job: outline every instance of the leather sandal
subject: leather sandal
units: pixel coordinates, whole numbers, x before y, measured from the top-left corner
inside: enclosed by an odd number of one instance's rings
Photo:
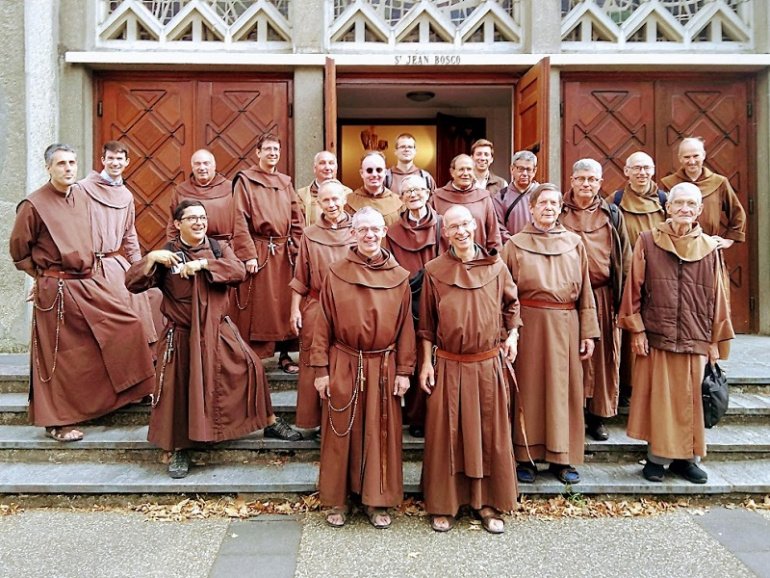
[[[450,531],[455,525],[456,520],[454,516],[446,515],[430,515],[430,525],[433,530],[441,533]],[[437,523],[441,520],[447,520],[447,526],[440,525]]]
[[[49,427],[45,428],[45,432],[46,436],[59,442],[70,442],[81,441],[85,435],[74,426],[57,426],[55,427]]]
[[[372,526],[377,529],[386,529],[390,527],[393,522],[387,509],[382,508],[366,507],[365,512]],[[384,516],[388,521],[380,521]]]
[[[300,369],[298,365],[294,362],[288,354],[280,354],[279,357],[278,363],[281,370],[285,373],[292,375],[298,374]]]
[[[348,511],[348,509],[344,507],[333,507],[328,510],[325,514],[325,520],[327,525],[334,528],[339,528],[344,526],[346,522],[346,518]],[[334,516],[339,516],[340,521],[333,519]]]
[[[481,521],[482,526],[484,530],[492,534],[501,534],[505,532],[504,525],[504,521],[497,511],[493,508],[489,506],[485,506],[479,510],[473,510],[474,517]],[[492,522],[497,520],[501,522],[504,526],[500,529],[492,527]]]

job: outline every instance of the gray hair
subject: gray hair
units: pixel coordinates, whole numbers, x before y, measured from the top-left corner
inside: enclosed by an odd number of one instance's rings
[[[573,164],[572,171],[574,173],[580,171],[589,171],[595,173],[600,179],[602,176],[602,167],[600,163],[593,159],[589,158],[583,158],[585,159],[580,159]]]
[[[403,192],[407,187],[407,183],[414,183],[413,187],[427,190],[425,178],[420,175],[416,174],[411,174],[402,179],[400,186],[399,194],[403,194]]]
[[[558,193],[560,206],[563,205],[563,195],[561,190],[559,186],[555,184],[551,183],[541,183],[531,194],[529,200],[529,204],[531,208],[535,206],[541,194],[547,191],[554,191]]]
[[[333,152],[324,150],[325,151],[320,151],[315,154],[313,158],[313,165],[315,165],[319,162],[321,154],[329,154],[334,158],[335,162],[337,162],[337,158],[335,154]]]
[[[50,168],[53,158],[53,156],[56,152],[60,151],[73,153],[77,158],[77,153],[75,149],[71,146],[67,144],[58,143],[54,143],[47,147],[44,153],[44,158],[46,166]]]
[[[696,193],[700,204],[702,204],[702,193],[698,186],[692,183],[684,182],[675,185],[671,188],[668,194],[667,202],[669,203],[673,202],[675,196],[688,193]]]
[[[322,191],[328,188],[334,187],[334,188],[339,190],[340,193],[344,198],[345,194],[345,187],[339,180],[335,179],[330,179],[325,181],[318,186],[318,194],[320,195]]]
[[[537,166],[537,156],[533,153],[527,150],[524,150],[513,153],[511,160],[511,165],[520,160],[526,162],[530,162]]]
[[[364,206],[355,213],[352,218],[352,227],[357,228],[360,222],[364,219],[368,217],[372,217],[379,221],[381,226],[385,226],[385,222],[383,217],[381,213],[372,207],[368,206]]]

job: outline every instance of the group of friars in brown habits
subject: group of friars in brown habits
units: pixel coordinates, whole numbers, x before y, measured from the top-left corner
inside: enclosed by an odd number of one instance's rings
[[[267,133],[258,140],[255,164],[229,180],[217,173],[214,155],[205,149],[193,153],[190,178],[173,190],[166,246],[141,256],[135,231],[133,197],[121,178],[130,161],[127,147],[115,141],[103,145],[103,170],[77,182],[77,153],[68,145],[51,145],[44,154],[50,181],[20,202],[9,248],[16,267],[32,277],[30,418],[62,443],[83,439],[79,425],[127,404],[151,400],[148,440],[169,453],[169,475],[183,478],[190,468],[189,447],[237,438],[263,428],[266,436],[295,441],[302,435],[274,414],[262,360],[277,354],[281,370],[298,374],[296,424],[321,441],[319,492],[329,526],[344,526],[354,497],[375,528],[390,527],[390,511],[403,500],[402,442],[404,422],[412,436],[425,438],[422,487],[432,529],[448,532],[466,505],[489,533],[504,532],[503,513],[515,509],[519,483],[533,483],[542,464],[564,484],[579,484],[585,433],[600,441],[610,437],[604,421],[616,415],[622,399],[631,395],[627,435],[648,442],[644,478],[659,483],[669,471],[697,484],[708,480],[698,462],[706,453],[700,389],[705,364],[724,356],[733,334],[722,249],[745,240],[745,214],[727,178],[706,168],[703,141],[686,137],[679,145],[680,170],[656,183],[654,160],[641,150],[627,157],[625,188],[603,195],[601,164],[589,158],[574,163],[569,190],[536,181],[537,157],[527,150],[513,154],[509,182],[491,172],[495,147],[483,138],[452,160],[445,186],[414,164],[417,142],[407,133],[395,139],[396,165],[389,168],[381,151],[366,151],[360,163],[361,188],[351,190],[338,181],[336,155],[324,150],[313,158],[314,182],[295,192],[289,177],[277,171],[281,153],[280,137]]]

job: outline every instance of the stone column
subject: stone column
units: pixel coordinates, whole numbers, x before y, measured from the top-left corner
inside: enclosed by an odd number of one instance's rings
[[[297,188],[307,185],[313,177],[312,160],[314,154],[324,148],[324,70],[320,67],[297,67],[294,71],[294,134],[295,184]],[[325,52],[324,42],[327,20],[330,16],[326,11],[331,8],[331,3],[324,0],[304,0],[291,2],[290,11],[294,49],[296,53],[321,54]]]
[[[3,40],[4,50],[0,51],[0,160],[0,237],[8,240],[15,217],[15,208],[25,195],[45,183],[48,177],[44,167],[43,156],[44,149],[55,140],[58,130],[58,73],[58,3],[47,0],[27,0],[23,2],[0,2],[0,36]],[[0,352],[22,351],[28,349],[30,310],[25,299],[31,280],[15,269],[8,254],[7,245],[0,255]]]

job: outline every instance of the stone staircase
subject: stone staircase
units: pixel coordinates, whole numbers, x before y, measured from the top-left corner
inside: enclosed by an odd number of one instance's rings
[[[161,452],[146,441],[149,407],[134,405],[84,425],[86,436],[81,442],[63,444],[45,437],[43,429],[28,425],[26,415],[28,369],[27,356],[7,355],[0,358],[0,493],[240,493],[310,492],[315,490],[320,445],[313,441],[286,442],[264,438],[259,432],[238,440],[213,445],[194,453],[194,467],[187,478],[174,481],[167,476]],[[640,461],[644,456],[644,443],[625,436],[625,412],[610,422],[610,439],[604,443],[586,439],[586,463],[579,468],[583,481],[572,489],[585,494],[705,494],[770,493],[770,337],[742,336],[734,343],[732,359],[725,363],[732,391],[727,417],[716,427],[707,431],[708,454],[703,467],[709,472],[709,483],[700,486],[672,477],[661,484],[651,484],[642,479]],[[268,363],[268,375],[273,389],[272,398],[275,411],[293,422],[296,379],[275,369],[275,363]],[[411,436],[404,430],[404,478],[406,492],[418,492],[423,440]],[[551,475],[542,471],[535,484],[521,485],[520,490],[527,494],[557,494],[566,488]]]

